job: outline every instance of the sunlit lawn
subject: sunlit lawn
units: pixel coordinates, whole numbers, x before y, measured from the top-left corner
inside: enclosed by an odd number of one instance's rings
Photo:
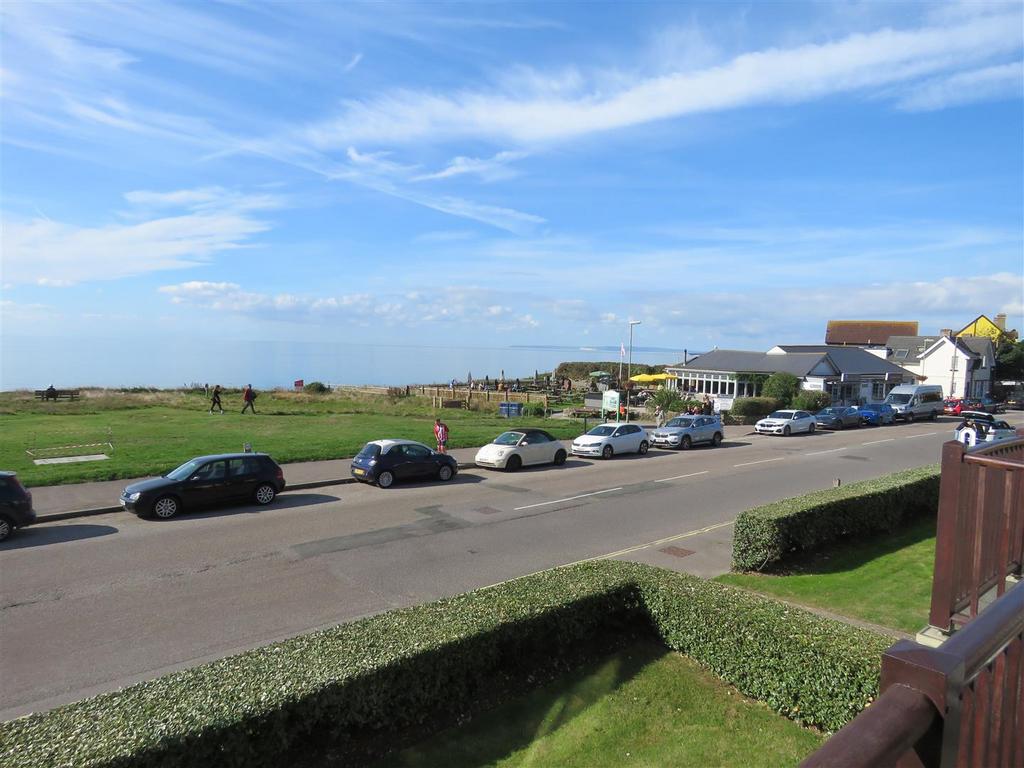
[[[843,615],[912,633],[926,625],[930,602],[935,548],[935,518],[920,520],[897,532],[878,536],[866,542],[842,545],[818,554],[796,565],[787,574],[729,574],[718,577],[719,581],[795,602],[818,607]]]
[[[801,727],[742,695],[694,662],[653,643],[635,645],[487,713],[462,726],[444,731],[430,740],[390,756],[382,765],[394,768],[446,766],[576,766],[586,768],[629,766],[735,766],[739,767],[795,765],[824,741],[819,733]]]
[[[432,444],[434,411],[429,398],[406,398],[392,402],[384,397],[323,397],[267,392],[256,400],[257,415],[242,415],[240,394],[233,393],[224,398],[225,415],[208,414],[209,404],[201,394],[165,393],[103,393],[73,402],[43,403],[12,393],[0,393],[0,469],[17,471],[27,486],[130,477],[161,473],[196,455],[241,450],[245,442],[283,462],[351,457],[367,440],[400,436]],[[446,409],[440,413],[450,428],[450,448],[476,446],[490,441],[511,424],[541,426],[561,438],[576,437],[582,427],[570,421],[529,418],[510,420],[499,418],[495,401],[486,412]],[[26,449],[105,442],[109,434],[115,448],[72,449],[64,453],[105,452],[111,460],[89,463],[35,466]]]

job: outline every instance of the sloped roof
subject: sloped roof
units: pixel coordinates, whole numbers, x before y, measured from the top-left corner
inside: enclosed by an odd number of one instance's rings
[[[987,336],[959,336],[958,341],[967,346],[974,354],[981,356],[989,356],[994,354],[994,347],[993,340]]]
[[[914,364],[919,362],[921,355],[937,341],[943,337],[939,334],[929,336],[907,335],[894,335],[888,339],[887,346],[890,351],[887,359],[896,364]],[[899,354],[905,351],[906,354]]]
[[[785,351],[787,356],[794,353],[825,353],[840,373],[863,375],[894,373],[904,374],[908,372],[897,364],[856,346],[810,345],[779,345],[779,349]]]
[[[919,331],[919,323],[915,321],[865,321],[831,320],[827,324],[825,339],[825,344],[873,345],[884,346],[891,336],[916,336]]]
[[[700,371],[740,372],[759,373],[790,373],[798,377],[807,376],[827,355],[820,353],[810,352],[786,354],[770,354],[759,352],[731,350],[714,350],[698,357],[685,365],[670,366],[674,369],[684,369]]]

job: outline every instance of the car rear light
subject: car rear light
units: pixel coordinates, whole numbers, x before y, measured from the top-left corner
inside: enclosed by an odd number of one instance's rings
[[[284,479],[283,469],[279,466],[277,469],[276,475],[277,479],[283,481]]]

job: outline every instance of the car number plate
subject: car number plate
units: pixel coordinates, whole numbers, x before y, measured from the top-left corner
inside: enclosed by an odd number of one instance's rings
[[[353,473],[357,475],[363,475],[365,474],[365,470],[356,468],[357,469],[353,469]]]

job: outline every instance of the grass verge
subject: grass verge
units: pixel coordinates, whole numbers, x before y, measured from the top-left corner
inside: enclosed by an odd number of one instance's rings
[[[209,415],[209,405],[201,393],[176,392],[124,393],[106,390],[85,392],[82,399],[74,402],[42,403],[31,399],[31,393],[0,393],[0,425],[5,439],[0,443],[0,468],[17,471],[23,483],[33,486],[135,477],[166,472],[193,456],[241,450],[244,442],[272,455],[279,463],[352,457],[368,440],[399,436],[433,444],[433,419],[440,414],[450,428],[450,448],[467,447],[485,444],[511,426],[538,426],[563,439],[577,436],[582,428],[573,421],[528,418],[509,420],[498,417],[496,402],[486,411],[454,410],[433,411],[429,398],[404,398],[393,401],[381,396],[344,394],[320,396],[285,392],[267,392],[257,397],[257,415],[241,414],[240,396],[225,396],[225,415]],[[69,453],[107,452],[111,459],[98,462],[36,466],[25,450],[102,442],[109,434],[114,444],[113,452],[103,448],[65,451]]]
[[[911,633],[926,625],[930,602],[935,548],[936,519],[920,519],[897,531],[883,534],[864,541],[851,541],[811,555],[797,562],[788,564],[785,572],[774,574],[728,574],[718,577],[717,581]]]
[[[504,768],[547,765],[601,767],[621,766],[706,765],[730,767],[795,765],[825,740],[821,733],[802,727],[771,711],[766,705],[746,697],[691,660],[651,641],[630,646],[603,660],[594,662],[503,706],[386,758],[381,768],[404,768],[492,766]]]

